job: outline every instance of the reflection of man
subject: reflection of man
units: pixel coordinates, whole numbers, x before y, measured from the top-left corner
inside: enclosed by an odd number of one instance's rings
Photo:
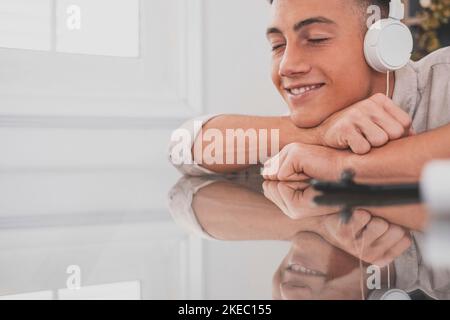
[[[337,293],[336,297],[358,299],[362,296],[361,285],[361,273],[360,260],[365,261],[364,265],[373,264],[382,267],[391,266],[391,272],[394,272],[393,261],[403,254],[412,251],[409,231],[384,219],[372,215],[368,210],[358,210],[347,224],[342,224],[338,209],[324,211],[319,208],[315,208],[305,200],[300,203],[305,209],[301,218],[293,220],[283,213],[278,206],[264,196],[255,186],[255,182],[250,183],[253,189],[223,179],[209,180],[202,178],[184,178],[170,191],[170,210],[176,222],[191,233],[210,240],[236,241],[257,240],[274,240],[289,241],[293,243],[291,252],[304,250],[307,260],[300,263],[295,259],[282,261],[285,268],[289,267],[298,273],[305,273],[304,268],[319,271],[314,276],[300,274],[319,286],[324,286],[330,289],[326,294],[317,294],[308,298],[330,298]],[[391,212],[395,216],[399,212]],[[408,277],[416,277],[410,273]],[[266,185],[265,189],[272,188]],[[292,266],[296,260],[296,266]],[[342,296],[343,292],[348,296]]]
[[[273,298],[279,300],[363,300],[367,298],[369,292],[367,282],[370,274],[367,270],[368,265],[361,262],[356,258],[331,245],[316,233],[303,232],[296,235],[292,243],[292,247],[273,277]],[[388,273],[386,268],[380,269],[379,280],[380,287],[387,288],[389,283],[395,283],[395,272]]]
[[[175,221],[190,233],[211,240],[236,241],[259,240],[277,240],[293,242],[291,249],[274,276],[273,297],[279,299],[321,298],[360,299],[369,295],[367,281],[372,273],[367,270],[368,265],[380,265],[381,286],[388,282],[387,268],[389,264],[390,282],[391,288],[399,288],[409,293],[420,289],[431,297],[439,299],[448,299],[450,295],[450,271],[446,269],[435,269],[426,264],[421,254],[423,247],[423,235],[419,232],[409,232],[404,226],[422,227],[424,211],[420,205],[410,206],[395,206],[380,210],[372,208],[364,208],[357,210],[347,224],[342,224],[339,213],[332,208],[325,211],[308,203],[307,197],[296,203],[296,213],[303,212],[292,220],[289,215],[282,212],[281,208],[289,209],[293,205],[287,203],[286,199],[295,200],[303,195],[292,196],[288,188],[281,187],[282,182],[265,182],[264,191],[269,200],[262,194],[258,182],[237,177],[238,181],[231,181],[223,179],[189,178],[183,177],[169,193],[170,209]],[[298,291],[290,282],[303,282],[305,288]]]
[[[290,108],[290,117],[262,117],[223,115],[203,118],[203,130],[214,129],[226,135],[226,130],[235,128],[265,130],[276,128],[280,130],[280,147],[284,148],[277,159],[281,161],[281,166],[274,172],[265,172],[265,178],[275,180],[296,180],[306,177],[336,179],[343,169],[352,168],[356,171],[358,179],[391,181],[396,180],[417,180],[425,162],[434,158],[450,158],[450,88],[450,49],[446,48],[434,53],[417,63],[410,62],[407,66],[391,75],[388,82],[385,74],[379,73],[369,67],[364,57],[363,42],[366,31],[367,7],[373,4],[381,6],[385,17],[389,9],[389,1],[383,0],[320,1],[300,0],[274,0],[272,4],[272,22],[266,33],[272,49],[272,81]],[[248,168],[249,164],[214,164],[186,165],[177,166],[184,172],[191,174],[224,173]],[[192,135],[196,138],[194,151],[193,160],[206,156],[203,151],[209,146],[209,141],[198,135],[200,130],[193,130]],[[213,150],[212,156],[235,154],[248,151],[224,144],[222,150]],[[389,84],[389,98],[385,96],[387,84]],[[191,122],[186,124],[184,128],[194,128]],[[171,152],[172,160],[178,157],[177,153]],[[258,160],[262,163],[266,160],[261,155]]]
[[[314,299],[368,299],[376,290],[372,290],[368,284],[372,284],[373,276],[367,263],[362,263],[353,256],[348,254],[333,246],[318,234],[307,232],[300,232],[293,239],[291,249],[275,273],[273,279],[273,299],[293,300]],[[408,251],[398,257],[390,267],[389,272],[386,267],[380,270],[379,279],[379,287],[375,289],[398,288],[404,290],[414,299],[429,299],[448,300],[450,296],[450,270],[442,268],[434,268],[426,264],[423,260],[421,253],[423,242],[423,235],[414,232],[414,243]]]

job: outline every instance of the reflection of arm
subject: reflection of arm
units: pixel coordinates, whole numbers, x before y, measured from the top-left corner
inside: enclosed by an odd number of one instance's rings
[[[356,173],[358,181],[365,182],[404,182],[409,181],[414,182],[419,180],[422,169],[427,162],[433,159],[445,159],[450,158],[450,124],[443,127],[418,135],[390,142],[389,144],[379,149],[375,149],[367,155],[360,156],[352,154],[347,157],[345,167],[353,169]]]
[[[306,219],[299,221],[293,221],[281,212],[279,208],[261,194],[240,186],[227,182],[217,182],[203,188],[196,193],[192,203],[192,207],[199,222],[206,231],[215,238],[223,240],[287,240],[293,237],[296,233],[313,227],[313,219]]]

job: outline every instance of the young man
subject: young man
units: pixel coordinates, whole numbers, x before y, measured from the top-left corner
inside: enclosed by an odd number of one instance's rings
[[[251,117],[227,115],[203,118],[203,132],[214,129],[224,133],[231,128],[266,130],[275,128],[280,130],[279,144],[283,151],[266,163],[264,178],[274,180],[297,180],[305,178],[336,179],[344,169],[354,169],[358,180],[369,181],[417,181],[424,164],[432,158],[450,158],[450,90],[450,48],[442,49],[417,63],[411,62],[402,69],[392,74],[388,82],[385,75],[371,69],[365,60],[363,48],[364,37],[367,30],[367,7],[378,4],[385,16],[389,9],[389,1],[385,0],[331,0],[323,1],[301,0],[273,0],[271,4],[272,22],[267,31],[267,37],[272,47],[272,81],[290,108],[290,117]],[[249,164],[218,164],[207,161],[202,165],[177,165],[181,171],[188,174],[226,173],[246,169]],[[191,133],[195,139],[192,158],[196,160],[208,145],[197,129]],[[252,151],[224,145],[223,156]],[[171,152],[172,161],[176,162],[177,153]],[[385,96],[387,83],[391,83],[388,89],[389,97]],[[193,121],[183,126],[192,129]],[[262,164],[266,159],[260,156],[259,160]]]

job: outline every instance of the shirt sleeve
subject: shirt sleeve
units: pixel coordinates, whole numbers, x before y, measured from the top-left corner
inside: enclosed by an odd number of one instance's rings
[[[201,189],[217,181],[215,180],[210,180],[205,177],[183,177],[178,182],[171,190],[168,195],[169,209],[172,217],[176,224],[189,234],[208,240],[216,240],[205,231],[199,222],[192,206],[193,199],[196,193]]]
[[[215,173],[202,167],[194,162],[193,156],[191,150],[204,124],[216,117],[218,115],[207,115],[188,120],[177,129],[177,131],[180,135],[184,135],[184,138],[188,138],[189,145],[185,146],[185,149],[179,147],[180,143],[179,139],[175,139],[172,137],[169,143],[169,160],[173,166],[179,170],[182,174],[192,176],[197,176],[214,175]]]

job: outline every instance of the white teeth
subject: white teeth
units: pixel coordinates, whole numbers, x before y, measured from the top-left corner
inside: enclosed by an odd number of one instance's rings
[[[320,88],[321,85],[311,85],[313,86],[308,86],[297,88],[293,88],[289,90],[291,94],[296,95],[301,95],[307,92],[315,89]]]
[[[320,275],[319,272],[317,272],[313,270],[309,269],[299,265],[291,265],[290,268],[292,271],[301,273],[309,275],[317,276]]]

